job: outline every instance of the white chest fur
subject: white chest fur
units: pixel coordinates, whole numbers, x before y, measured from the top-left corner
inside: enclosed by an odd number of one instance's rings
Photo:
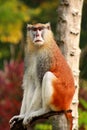
[[[24,83],[23,87],[30,86],[33,86],[34,88],[38,86],[39,86],[39,81],[37,77],[37,56],[36,58],[35,54],[31,54],[33,55],[27,56],[27,58],[26,63],[27,61],[26,65],[24,77],[24,80],[23,85]],[[31,84],[32,85],[30,85],[30,84]]]

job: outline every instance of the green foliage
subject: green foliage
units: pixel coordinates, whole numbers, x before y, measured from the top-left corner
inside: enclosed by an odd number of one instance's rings
[[[82,126],[84,126],[84,130],[87,130],[87,102],[83,99],[81,97],[80,102],[80,104],[83,106],[84,110],[84,112],[80,107],[79,112],[79,124],[80,128]]]
[[[39,4],[36,9],[40,10],[39,11],[38,15],[35,14],[35,11],[34,12],[34,13],[31,18],[30,21],[32,23],[43,22],[41,23],[51,22],[51,24],[53,28],[52,28],[55,33],[56,28],[57,16],[58,1],[56,0],[50,0],[52,1],[46,0],[48,1],[42,1],[44,2],[40,3],[40,7]],[[35,8],[33,9],[35,10]]]
[[[4,60],[8,60],[10,56],[10,52],[9,54],[10,51],[9,44],[0,43],[0,68],[3,68],[3,64]]]
[[[24,22],[28,22],[28,21],[33,23],[36,22],[46,22],[51,21],[51,23],[55,26],[56,17],[57,15],[56,10],[58,5],[56,4],[57,2],[57,0],[45,1],[39,1],[41,2],[37,1],[29,1],[25,0],[25,4],[24,5],[24,0],[21,1],[17,0],[10,0],[12,1],[8,0],[0,0],[0,40],[3,42],[18,43],[22,38],[22,30]],[[53,16],[54,18],[54,19],[52,18]],[[51,1],[51,6],[50,4]],[[36,3],[36,6],[35,4]],[[28,5],[25,5],[26,4]]]
[[[81,90],[83,87],[86,91],[87,89],[87,80],[81,79],[80,80],[80,84]]]
[[[85,109],[87,110],[87,103],[84,99],[80,98],[80,102],[84,108]]]
[[[19,39],[20,40],[22,36],[22,30],[23,22],[28,21],[29,19],[29,17],[27,11],[28,10],[27,6],[26,6],[21,2],[17,0],[10,0],[12,1],[6,0],[4,1],[0,0],[0,40],[3,42],[7,42],[18,43]]]
[[[87,80],[87,47],[86,47],[83,49],[82,50],[80,61],[80,67],[81,73],[80,74],[80,78],[83,79]]]
[[[35,126],[35,130],[52,130],[52,125],[44,124],[38,124]]]
[[[83,8],[82,21],[81,35],[80,43],[80,47],[83,48],[86,46],[87,46],[87,16],[86,18],[87,10],[87,0],[84,0]]]
[[[79,117],[79,127],[84,126],[84,130],[87,130],[87,112],[85,111],[79,110],[79,114],[80,112]]]

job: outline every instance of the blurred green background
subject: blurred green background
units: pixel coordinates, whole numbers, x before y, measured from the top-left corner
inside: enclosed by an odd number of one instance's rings
[[[32,23],[43,22],[41,23],[51,22],[52,29],[55,35],[56,35],[57,20],[58,15],[57,13],[58,3],[59,5],[58,0],[8,0],[0,0],[0,130],[9,130],[9,126],[8,122],[10,118],[14,115],[19,113],[20,106],[21,104],[20,103],[22,99],[22,92],[21,87],[23,75],[24,65],[23,61],[24,57],[24,44],[26,44],[26,27],[27,23]],[[79,106],[79,130],[87,130],[87,0],[84,0],[83,10],[81,30],[80,47],[82,51],[81,53],[80,64],[80,88],[79,97],[80,101]],[[36,125],[34,129],[37,130],[52,130],[52,126],[47,124],[38,124],[40,125]]]

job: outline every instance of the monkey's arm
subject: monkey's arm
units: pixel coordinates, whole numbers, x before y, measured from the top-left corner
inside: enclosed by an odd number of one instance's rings
[[[26,98],[27,94],[25,90],[24,91],[23,98],[21,107],[20,114],[20,115],[25,114],[25,113],[26,109],[25,111],[26,103]]]
[[[34,91],[33,94],[32,99],[30,104],[29,102],[29,109],[27,109],[26,114],[36,110],[40,108],[41,106],[41,100],[42,102],[41,95],[42,97],[41,92],[41,87],[39,87],[37,86]]]
[[[18,120],[23,120],[25,116],[25,103],[26,97],[26,93],[24,91],[24,96],[23,97],[21,109],[20,114],[12,117],[9,122],[10,124],[10,128],[12,128],[16,122],[20,121]]]
[[[27,82],[26,80],[23,81],[26,81],[26,82],[23,82],[23,86],[22,84],[23,88],[23,91],[24,89],[23,94],[23,98],[21,107],[20,114],[12,117],[9,122],[11,127],[19,120],[23,120],[25,116],[26,110],[26,101],[29,100],[28,102],[30,103],[32,97],[31,96],[32,90],[29,85],[27,87]],[[28,100],[27,98],[28,95]],[[25,78],[25,76],[23,77]],[[29,96],[28,94],[29,92]]]

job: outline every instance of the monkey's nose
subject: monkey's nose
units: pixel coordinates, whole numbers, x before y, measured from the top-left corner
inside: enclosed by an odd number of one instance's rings
[[[36,37],[39,37],[39,33],[38,34],[37,32]]]
[[[38,29],[36,32],[36,37],[39,37],[40,36],[39,32],[40,33]]]

